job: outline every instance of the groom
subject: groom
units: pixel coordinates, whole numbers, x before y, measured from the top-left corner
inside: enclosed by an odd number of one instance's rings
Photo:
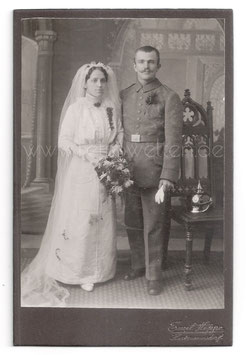
[[[127,281],[146,275],[147,287],[149,295],[159,295],[162,290],[162,272],[161,268],[163,256],[163,247],[168,244],[168,232],[165,233],[165,226],[170,223],[169,211],[170,207],[170,192],[178,178],[179,173],[180,151],[182,135],[182,105],[178,95],[168,87],[160,82],[156,77],[156,73],[161,66],[159,50],[150,46],[144,46],[136,50],[134,61],[134,68],[137,78],[136,82],[121,92],[124,130],[124,151],[127,156],[135,185],[127,190],[125,209],[125,221],[131,252],[131,268],[123,278]],[[155,194],[162,185],[165,195],[164,202],[159,204],[155,203]]]

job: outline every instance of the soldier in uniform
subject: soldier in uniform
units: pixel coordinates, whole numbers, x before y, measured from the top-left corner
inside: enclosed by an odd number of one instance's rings
[[[135,54],[134,65],[137,78],[136,82],[121,92],[124,133],[124,151],[128,159],[134,185],[127,190],[125,208],[125,221],[131,252],[131,268],[123,278],[127,281],[145,275],[147,280],[147,287],[149,295],[159,295],[162,290],[162,268],[164,245],[166,250],[169,236],[168,226],[170,222],[169,212],[170,208],[170,192],[178,178],[179,172],[180,153],[182,134],[182,106],[179,96],[172,90],[157,79],[156,74],[161,65],[159,52],[155,47],[145,46],[138,49]],[[155,195],[162,185],[165,195],[164,202],[159,204],[155,203]]]

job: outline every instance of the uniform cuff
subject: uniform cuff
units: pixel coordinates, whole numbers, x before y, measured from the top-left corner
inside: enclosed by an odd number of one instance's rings
[[[163,179],[171,181],[171,182],[176,183],[178,179],[179,175],[179,171],[172,169],[164,169],[161,174],[160,177],[160,179]]]
[[[173,184],[175,184],[175,181],[165,178],[160,178],[160,180],[166,180],[172,183]]]

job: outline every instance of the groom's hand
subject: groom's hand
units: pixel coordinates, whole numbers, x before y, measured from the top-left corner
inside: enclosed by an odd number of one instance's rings
[[[168,180],[164,179],[160,179],[159,186],[158,188],[160,189],[161,186],[163,186],[163,191],[166,192],[170,191],[174,189],[174,183]]]

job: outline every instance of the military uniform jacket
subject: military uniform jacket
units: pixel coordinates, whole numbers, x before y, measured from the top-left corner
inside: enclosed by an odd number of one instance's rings
[[[180,156],[182,136],[183,112],[182,104],[178,95],[172,90],[161,83],[158,79],[154,79],[153,81],[143,86],[138,82],[125,89],[121,92],[122,106],[122,118],[124,130],[124,142],[123,147],[128,159],[132,177],[139,187],[153,187],[158,186],[160,179],[166,179],[176,183],[179,176]]]

